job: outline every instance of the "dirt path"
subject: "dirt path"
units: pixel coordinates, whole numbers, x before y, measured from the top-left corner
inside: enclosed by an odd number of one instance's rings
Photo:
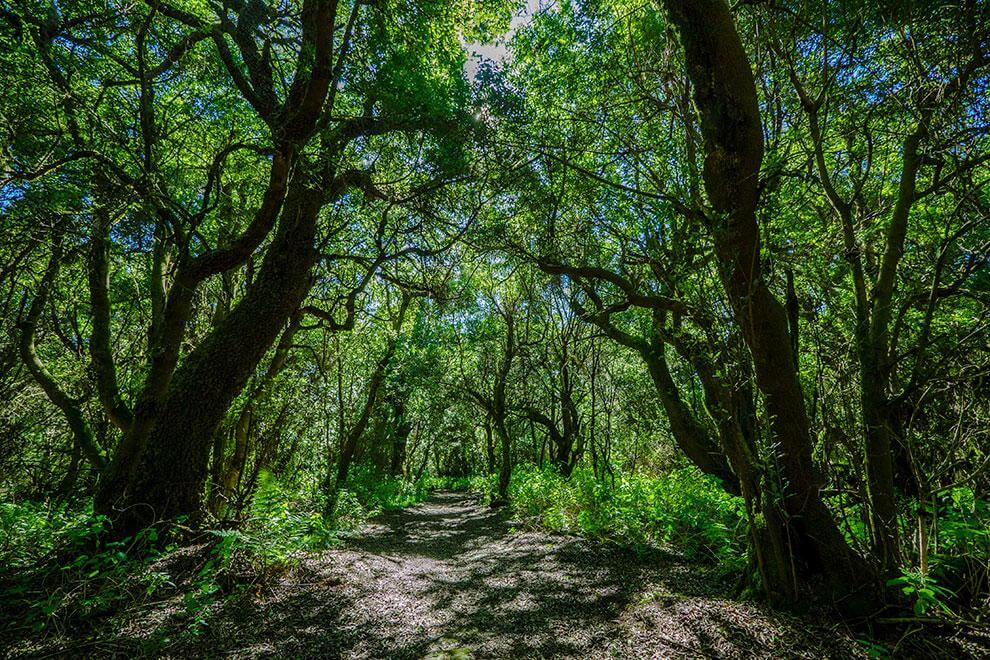
[[[503,516],[461,493],[438,493],[427,503],[378,517],[365,533],[342,548],[305,562],[300,571],[267,594],[217,613],[196,648],[212,655],[369,658],[568,657],[852,657],[862,651],[843,631],[727,599],[717,581],[703,578],[699,567],[673,555],[657,554],[643,558],[585,540],[530,531],[517,532]]]
[[[40,639],[22,631],[6,641],[0,614],[0,657],[131,657],[422,658],[841,658],[866,657],[868,648],[843,626],[824,616],[795,616],[729,598],[729,589],[709,567],[659,550],[645,557],[581,538],[527,530],[463,493],[436,493],[427,503],[379,517],[342,547],[306,557],[298,567],[245,591],[244,584],[191,619],[186,601],[197,594],[195,576],[210,555],[206,545],[182,547],[150,568],[181,578],[173,589],[152,599],[136,597],[133,603],[91,627],[63,626]],[[961,645],[954,636],[932,637],[919,646],[922,635],[911,634],[886,642],[896,657],[987,657],[990,640],[981,637]]]

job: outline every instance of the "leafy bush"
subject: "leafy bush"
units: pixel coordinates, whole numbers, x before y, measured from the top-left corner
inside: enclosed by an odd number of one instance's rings
[[[926,531],[928,573],[921,571],[921,552],[917,516],[909,515],[902,519],[902,548],[905,566],[900,576],[889,581],[886,586],[897,587],[917,608],[945,610],[939,604],[946,602],[962,605],[984,598],[990,589],[990,502],[979,497],[969,487],[956,487],[940,492],[935,502],[927,501],[922,505],[915,499],[903,498],[902,503],[904,511],[923,512]],[[843,514],[843,530],[849,542],[867,552],[870,544],[870,531],[867,525],[868,511],[861,502],[848,502],[838,496],[828,499],[829,506]],[[931,595],[937,597],[938,603],[927,601]],[[934,587],[934,594],[922,591]]]
[[[937,509],[928,508],[929,518],[936,520],[935,533],[928,538],[931,554],[929,558],[932,576],[965,600],[984,595],[990,590],[990,502],[977,497],[971,488],[957,487],[945,493],[941,498]]]
[[[652,478],[641,475],[619,475],[614,483],[597,479],[587,469],[578,469],[567,479],[550,467],[541,469],[531,465],[520,465],[514,470],[510,484],[510,501],[518,515],[531,519],[550,529],[603,539],[636,547],[652,546],[671,543],[679,545],[692,555],[719,559],[734,570],[744,567],[746,549],[744,508],[741,499],[730,496],[711,480],[693,469],[676,470],[660,478]]]
[[[86,506],[79,510],[70,510],[64,503],[58,504],[46,502],[26,502],[22,503],[0,503],[0,567],[13,570],[29,567],[37,563],[56,549],[72,541],[76,536],[89,534],[88,527],[103,522],[94,520],[90,507]]]
[[[358,464],[351,468],[345,489],[340,492],[333,523],[334,529],[341,531],[353,530],[369,518],[383,511],[404,508],[424,501],[434,490],[448,490],[485,492],[488,488],[488,477],[482,476],[458,477],[426,475],[416,481],[406,480],[383,472],[368,464]]]
[[[382,473],[367,465],[358,464],[351,469],[346,488],[339,491],[333,519],[327,522],[322,515],[323,507],[319,497],[314,501],[303,493],[289,490],[268,472],[261,472],[246,519],[239,528],[210,532],[219,539],[215,549],[217,570],[228,576],[239,575],[241,580],[251,575],[263,576],[290,566],[306,551],[320,550],[336,544],[340,534],[356,530],[369,518],[385,510],[402,508],[424,500],[435,485],[431,480],[423,479],[415,483]]]
[[[443,490],[478,493],[486,500],[490,501],[497,489],[497,475],[476,474],[468,476],[448,476],[426,475],[421,479],[423,486],[427,493],[439,490]]]
[[[3,569],[0,599],[11,611],[8,615],[37,632],[44,631],[53,621],[80,621],[111,611],[141,594],[148,597],[169,580],[148,571],[147,567],[170,548],[158,548],[158,529],[146,528],[134,536],[111,540],[105,532],[109,523],[105,517],[92,515],[90,503],[78,510],[38,503],[0,504],[0,524],[2,528],[0,547],[0,565]]]
[[[904,595],[912,601],[914,613],[919,616],[924,615],[933,610],[939,610],[947,615],[952,613],[948,606],[945,602],[956,595],[949,590],[939,586],[933,577],[916,571],[904,571],[901,576],[887,581],[887,586],[899,587]]]
[[[424,500],[432,489],[427,479],[421,479],[417,482],[405,480],[377,470],[372,465],[358,464],[351,469],[348,479],[346,490],[352,493],[360,504],[366,509],[368,515],[374,515],[380,511],[406,507]]]
[[[305,500],[283,487],[275,477],[266,471],[262,471],[245,520],[240,528],[210,531],[218,539],[213,551],[215,562],[208,568],[215,569],[228,580],[263,578],[272,573],[290,567],[303,551],[325,547],[334,541],[335,537],[318,512],[302,505]]]

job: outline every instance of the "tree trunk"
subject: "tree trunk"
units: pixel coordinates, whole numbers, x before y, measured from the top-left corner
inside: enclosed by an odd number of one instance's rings
[[[326,493],[326,502],[323,514],[325,519],[331,520],[334,515],[340,490],[346,483],[350,467],[359,439],[366,429],[377,402],[379,393],[385,379],[391,361],[395,354],[402,325],[411,299],[410,295],[404,292],[396,320],[393,325],[393,334],[390,338],[384,355],[379,359],[371,376],[364,405],[360,414],[354,425],[346,433],[342,441],[335,474],[332,465],[328,464],[324,486]]]
[[[301,304],[310,286],[310,271],[315,261],[314,241],[317,215],[322,205],[323,192],[305,177],[300,167],[296,173],[284,206],[278,230],[267,252],[259,273],[239,303],[187,357],[171,379],[161,413],[153,417],[141,469],[132,488],[123,494],[113,493],[103,500],[117,508],[116,523],[119,533],[162,520],[185,516],[196,516],[200,511],[212,436],[233,401],[292,314]]]
[[[787,315],[783,305],[771,293],[761,271],[760,237],[756,214],[763,149],[761,122],[753,74],[727,4],[722,0],[663,0],[672,21],[679,30],[705,145],[704,184],[716,217],[710,219],[723,285],[753,360],[757,384],[763,395],[785,489],[781,496],[784,532],[793,562],[794,582],[808,588],[816,580],[824,580],[832,594],[847,594],[874,583],[865,563],[851,550],[821,498],[820,487],[814,474],[809,424],[791,346]],[[768,593],[796,594],[792,585],[767,584]],[[778,583],[782,578],[776,574],[767,579]]]
[[[883,379],[865,363],[864,372],[873,371],[873,378],[864,377],[861,382],[862,395],[861,399],[866,439],[866,462],[871,524],[874,544],[873,550],[880,563],[882,572],[889,573],[899,565],[899,540],[894,483],[893,449],[897,440],[887,409],[888,403]]]
[[[886,233],[885,247],[870,306],[869,323],[860,351],[862,400],[866,437],[866,459],[875,553],[885,574],[893,571],[899,564],[899,537],[896,511],[893,452],[897,444],[897,436],[889,399],[890,369],[889,363],[890,325],[893,294],[896,285],[898,264],[903,256],[910,212],[915,198],[917,177],[920,167],[919,149],[927,120],[923,119],[919,126],[903,142],[903,163],[896,201]],[[865,324],[865,318],[859,322]]]
[[[509,374],[516,352],[515,319],[512,310],[508,310],[505,315],[506,327],[505,347],[493,391],[493,406],[492,413],[496,432],[500,440],[501,452],[497,499],[492,505],[502,505],[508,503],[508,492],[511,476],[512,465],[511,448],[511,438],[508,428],[506,394]]]
[[[671,435],[678,447],[701,472],[717,477],[725,490],[733,494],[740,494],[739,483],[719,445],[718,440],[712,436],[681,398],[679,390],[669,370],[662,333],[661,319],[656,316],[652,319],[653,334],[648,340],[633,336],[618,329],[609,320],[606,314],[589,314],[578,306],[577,311],[584,318],[597,326],[611,339],[638,352],[647,367],[668,421]]]
[[[251,430],[254,408],[249,402],[241,411],[235,424],[233,431],[234,448],[231,457],[224,470],[221,481],[221,496],[220,505],[224,506],[230,502],[240,483],[250,449]]]
[[[496,461],[492,424],[490,416],[486,415],[484,428],[486,444],[487,474],[494,474]]]
[[[58,497],[63,500],[70,500],[75,489],[78,478],[81,454],[81,448],[78,442],[74,440],[70,456],[70,460],[63,478],[60,482],[57,491]]]
[[[653,345],[641,352],[655,386],[669,423],[671,434],[678,446],[691,462],[702,471],[719,479],[724,489],[733,494],[740,494],[738,476],[733,472],[717,442],[706,430],[683,401],[680,396],[679,390],[670,372],[664,352],[664,344]]]
[[[52,403],[61,410],[73,436],[74,445],[79,447],[83,454],[96,470],[104,470],[106,461],[90,425],[85,418],[81,405],[81,401],[72,397],[60,387],[37,353],[35,338],[38,322],[46,304],[50,290],[54,284],[61,265],[61,235],[55,234],[53,251],[37,292],[32,300],[25,318],[19,325],[20,335],[18,344],[20,357],[30,373]]]
[[[272,381],[281,373],[287,362],[291,346],[302,320],[302,313],[297,311],[292,316],[287,326],[281,335],[271,361],[264,374],[251,390],[247,401],[239,413],[233,429],[234,446],[230,460],[223,464],[222,475],[218,482],[219,486],[217,505],[222,508],[233,501],[233,496],[240,484],[248,457],[252,449],[251,432],[255,408],[259,401],[263,400]]]
[[[508,504],[508,492],[511,476],[512,465],[511,454],[511,437],[504,421],[495,424],[500,446],[500,463],[497,494],[497,499],[491,504],[494,506]]]
[[[214,434],[210,466],[210,475],[208,485],[207,507],[214,516],[221,516],[224,508],[222,486],[224,463],[228,437],[229,433],[227,428],[220,426]]]
[[[406,416],[405,409],[405,401],[401,395],[397,395],[393,408],[395,419],[394,435],[391,446],[390,467],[390,474],[396,477],[404,475],[404,466],[406,459],[408,439],[412,426]]]

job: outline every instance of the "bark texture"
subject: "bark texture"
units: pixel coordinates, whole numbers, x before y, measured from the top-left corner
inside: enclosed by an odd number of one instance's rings
[[[127,510],[117,512],[117,525],[127,529],[181,516],[195,516],[200,513],[213,435],[235,397],[239,394],[293,312],[301,305],[310,285],[310,271],[317,257],[314,242],[317,216],[324,199],[322,188],[297,168],[288,193],[276,233],[257,276],[241,300],[201,344],[188,355],[171,379],[161,412],[155,416],[150,430],[140,472],[123,499]]]
[[[759,196],[759,176],[763,153],[762,129],[754,77],[728,6],[721,0],[663,0],[669,15],[679,32],[704,142],[703,180],[714,218],[710,218],[723,285],[752,357],[757,384],[763,395],[783,484],[779,499],[782,538],[787,540],[791,566],[776,565],[766,575],[770,595],[796,600],[803,588],[823,580],[834,595],[846,594],[872,582],[867,566],[849,547],[822,499],[812,460],[812,444],[805,404],[792,353],[787,311],[769,288],[762,274],[760,236],[756,213]],[[784,583],[780,577],[790,572],[792,580]]]

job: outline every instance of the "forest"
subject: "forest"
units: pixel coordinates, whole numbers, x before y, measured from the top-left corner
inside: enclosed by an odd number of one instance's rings
[[[987,657],[990,648],[990,4],[977,0],[174,0],[0,0],[0,654],[15,657]]]

